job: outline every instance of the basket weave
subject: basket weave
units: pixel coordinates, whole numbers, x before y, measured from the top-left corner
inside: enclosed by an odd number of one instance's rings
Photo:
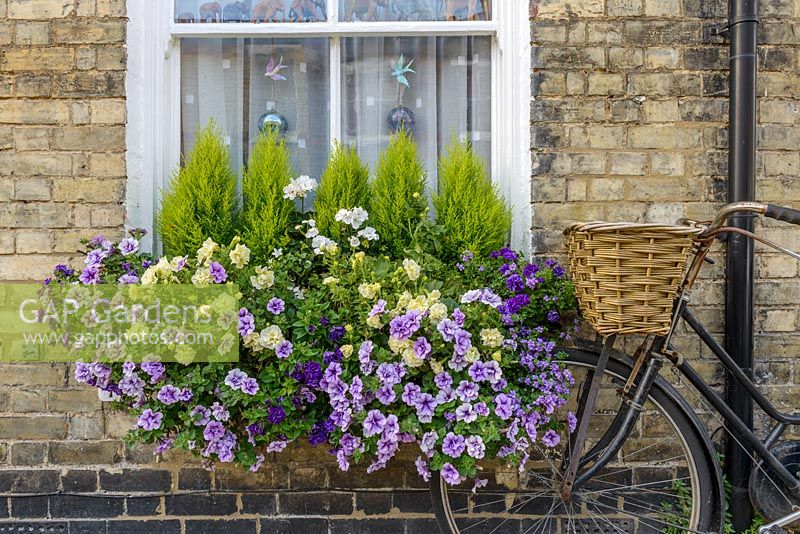
[[[666,334],[669,329],[673,302],[683,277],[687,262],[693,248],[692,237],[702,231],[697,228],[650,224],[593,222],[572,224],[565,230],[569,259],[569,268],[582,315],[601,335],[622,334]]]

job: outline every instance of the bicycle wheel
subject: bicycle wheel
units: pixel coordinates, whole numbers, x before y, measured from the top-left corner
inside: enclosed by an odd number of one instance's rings
[[[712,445],[696,416],[671,386],[659,378],[654,385],[640,417],[616,458],[566,502],[561,498],[558,481],[563,477],[562,457],[569,454],[566,446],[545,450],[540,446],[538,458],[531,458],[523,471],[487,462],[480,476],[489,480],[487,486],[474,492],[464,484],[453,487],[433,476],[431,483],[431,493],[438,522],[443,533],[593,533],[651,533],[720,532],[724,507],[719,471]],[[615,350],[606,368],[585,451],[600,439],[621,407],[621,400],[617,392],[631,372],[629,360]],[[599,350],[566,349],[568,356],[564,363],[575,377],[575,393],[597,361]]]

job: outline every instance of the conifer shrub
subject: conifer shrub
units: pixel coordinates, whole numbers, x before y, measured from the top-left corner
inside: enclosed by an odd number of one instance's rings
[[[442,240],[447,259],[454,259],[466,251],[479,255],[485,255],[504,246],[509,237],[511,224],[511,212],[495,186],[491,182],[484,163],[467,142],[463,144],[453,139],[445,155],[440,160],[438,165],[439,193],[433,197],[437,223],[442,226]]]
[[[380,156],[376,167],[370,216],[369,220],[380,236],[380,242],[389,254],[400,254],[412,243],[414,234],[420,222],[426,218],[427,211],[426,186],[426,174],[418,154],[416,145],[407,131],[400,130],[392,137],[387,148]]]
[[[294,203],[284,198],[283,190],[293,178],[293,171],[289,150],[280,134],[274,131],[269,131],[260,135],[252,150],[242,183],[243,202],[242,219],[242,239],[250,248],[254,259],[265,261],[274,248],[280,245],[289,227],[292,215],[295,211]]]
[[[219,243],[229,243],[235,234],[238,212],[238,203],[236,187],[237,177],[230,164],[229,154],[222,139],[221,131],[212,120],[209,124],[198,132],[195,144],[182,166],[174,172],[168,189],[162,192],[162,199],[156,225],[163,244],[164,253],[168,255],[194,255],[208,237]]]
[[[322,234],[336,240],[340,240],[344,228],[342,224],[335,220],[336,213],[341,209],[349,210],[356,207],[361,207],[369,211],[371,190],[369,182],[369,168],[362,162],[354,148],[349,147],[337,142],[333,147],[328,165],[322,175],[314,204],[316,224]]]

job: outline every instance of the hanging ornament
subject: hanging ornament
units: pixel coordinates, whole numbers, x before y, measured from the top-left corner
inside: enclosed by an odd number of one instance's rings
[[[285,117],[284,117],[274,109],[270,109],[259,117],[258,122],[258,128],[263,133],[268,133],[271,131],[275,131],[281,135],[285,134],[288,129],[288,123]]]
[[[263,133],[267,133],[270,131],[274,131],[281,135],[285,134],[288,129],[288,123],[285,117],[279,113],[276,109],[272,108],[260,116],[258,120],[258,124],[259,130]],[[278,62],[275,62],[274,57],[270,57],[266,67],[265,76],[272,80],[273,102],[276,97],[276,83],[288,79],[283,75],[279,73],[288,66],[283,64],[283,57],[281,56]]]
[[[406,64],[402,53],[399,58],[394,63],[391,75],[397,80],[397,106],[390,111],[387,117],[387,123],[391,132],[394,133],[401,129],[412,132],[416,122],[415,116],[412,110],[403,105],[403,98],[406,89],[410,89],[410,83],[406,75],[416,73],[412,67],[413,59]]]

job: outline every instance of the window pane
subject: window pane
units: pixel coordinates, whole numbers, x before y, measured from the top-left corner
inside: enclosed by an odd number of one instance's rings
[[[489,37],[394,37],[390,38],[343,38],[342,63],[342,115],[343,141],[356,147],[363,158],[373,166],[380,151],[386,146],[394,128],[403,123],[411,129],[429,173],[429,187],[436,188],[436,162],[453,136],[463,141],[471,140],[475,151],[486,160],[488,170],[491,148],[491,42]]]
[[[296,173],[319,177],[327,161],[329,146],[329,52],[327,39],[183,39],[181,46],[182,153],[187,154],[193,146],[197,130],[213,119],[222,130],[231,152],[232,164],[236,170],[242,168],[262,128],[274,127],[284,130],[284,136],[290,149]]]
[[[327,20],[326,7],[326,0],[231,0],[221,2],[200,0],[175,0],[175,22],[182,23],[202,22],[206,23],[227,22],[310,22]]]
[[[452,21],[459,20],[487,20],[491,18],[491,0],[339,0],[341,20],[346,22],[361,21],[421,21],[444,20]]]

